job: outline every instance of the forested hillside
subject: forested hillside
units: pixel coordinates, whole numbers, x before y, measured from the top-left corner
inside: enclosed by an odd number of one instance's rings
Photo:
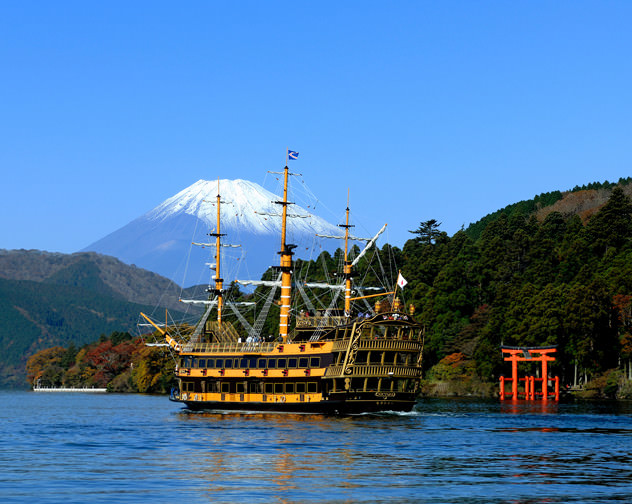
[[[154,305],[159,298],[163,306],[179,310],[178,299],[181,290],[179,286],[158,274],[124,263],[113,257],[98,254],[91,252],[70,254],[54,253],[36,250],[0,250],[0,277],[9,280],[25,280],[50,284],[79,287],[139,304]]]
[[[94,342],[102,334],[108,334],[114,331],[135,331],[140,311],[152,312],[160,301],[166,306],[181,308],[177,304],[179,287],[159,275],[123,263],[114,258],[91,253],[63,254],[34,251],[4,251],[0,252],[0,358],[0,386],[26,386],[25,364],[28,357],[39,350],[58,345],[66,346],[72,343],[78,345]]]
[[[632,195],[632,177],[622,178],[616,183],[607,182],[599,183],[593,183],[581,186],[575,186],[572,190],[564,192],[555,191],[538,195],[531,200],[521,201],[507,206],[482,218],[478,221],[469,225],[465,231],[468,236],[474,240],[478,239],[487,225],[496,220],[501,216],[510,217],[518,216],[527,217],[535,214],[541,220],[549,213],[556,211],[565,215],[576,214],[584,220],[597,210],[607,201],[613,188],[617,186],[621,188],[627,196]]]
[[[2,350],[0,354],[0,386],[25,386],[25,373],[24,369],[27,358],[38,350],[57,345],[67,345],[71,343],[81,345],[97,340],[100,334],[121,330],[133,330],[138,320],[139,310],[152,310],[152,307],[131,303],[123,299],[109,296],[87,289],[64,285],[27,281],[16,281],[0,279],[0,343]]]
[[[613,369],[622,368],[610,377],[614,391],[616,382],[631,373],[632,341],[632,203],[621,187],[615,187],[601,208],[596,208],[589,215],[552,211],[540,220],[537,207],[531,212],[500,212],[484,226],[478,238],[463,230],[450,237],[433,220],[422,222],[403,250],[403,273],[410,285],[406,293],[407,300],[419,306],[418,315],[427,328],[425,359],[425,368],[429,370],[444,358],[451,368],[474,369],[481,380],[495,382],[501,374],[510,372],[499,351],[500,344],[526,346],[558,345],[558,351],[552,372],[561,376],[562,384],[573,384],[599,376]]]

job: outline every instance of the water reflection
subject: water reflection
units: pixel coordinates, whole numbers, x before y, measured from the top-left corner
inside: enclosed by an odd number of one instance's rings
[[[541,401],[524,401],[519,400],[515,401],[500,401],[500,412],[507,414],[557,414],[559,411],[559,403],[554,401],[549,401],[545,402]]]
[[[187,439],[196,439],[206,447],[202,459],[203,463],[198,463],[196,472],[203,481],[210,499],[218,494],[251,501],[256,496],[266,495],[279,503],[294,500],[296,495],[308,495],[317,491],[322,483],[314,483],[314,475],[321,477],[323,473],[335,474],[335,481],[341,490],[354,487],[352,466],[358,463],[352,452],[344,444],[354,439],[354,425],[341,419],[315,415],[263,413],[220,413],[212,412],[190,413],[182,410],[177,417],[182,420]],[[330,438],[340,439],[340,444],[332,443]]]

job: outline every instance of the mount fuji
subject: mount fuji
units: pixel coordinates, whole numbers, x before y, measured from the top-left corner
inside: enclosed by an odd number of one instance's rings
[[[218,182],[221,197],[220,230],[223,244],[239,245],[239,247],[222,248],[223,255],[220,273],[226,282],[236,279],[259,279],[268,267],[278,264],[278,252],[281,246],[281,206],[273,203],[281,198],[255,183],[241,179],[233,180],[224,179],[217,181],[200,180],[128,224],[83,249],[113,256],[125,262],[160,274],[185,287],[209,282],[213,273],[208,266],[214,263],[215,246],[194,246],[191,242],[206,243],[216,241],[206,235],[216,231]],[[288,207],[288,214],[298,218],[288,218],[286,242],[296,244],[295,257],[306,259],[315,258],[321,250],[314,250],[315,234],[342,236],[341,229],[296,204]],[[338,240],[329,240],[324,249],[332,251],[341,245]]]

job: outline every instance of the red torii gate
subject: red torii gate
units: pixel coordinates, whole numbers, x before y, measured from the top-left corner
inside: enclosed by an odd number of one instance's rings
[[[508,361],[512,362],[512,378],[500,377],[500,399],[503,400],[508,396],[515,400],[519,399],[518,384],[519,380],[525,382],[524,399],[529,400],[535,400],[536,395],[540,395],[543,402],[548,401],[548,362],[555,362],[555,357],[548,355],[557,351],[556,346],[542,347],[522,347],[502,346],[501,350],[503,354],[509,354],[509,357],[504,357],[504,361]],[[518,362],[542,362],[542,368],[541,379],[533,376],[526,376],[523,378],[518,379]],[[554,399],[559,402],[559,377],[553,377],[555,384]],[[512,389],[510,393],[505,392],[505,382],[511,381]],[[541,381],[541,392],[537,393],[535,390],[535,381]]]

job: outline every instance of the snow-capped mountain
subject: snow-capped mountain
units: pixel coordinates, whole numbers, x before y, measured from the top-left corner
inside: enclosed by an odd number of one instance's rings
[[[156,272],[184,286],[208,282],[211,272],[200,267],[213,262],[214,247],[194,247],[191,242],[204,243],[215,240],[205,235],[216,230],[218,181],[199,180],[135,220],[85,248],[84,251],[91,251],[114,256],[125,262]],[[240,248],[225,249],[227,256],[222,262],[222,277],[227,281],[235,279],[258,279],[269,266],[278,264],[281,227],[281,205],[274,204],[282,198],[248,180],[219,180],[219,192],[221,196],[221,223],[222,243],[240,245]],[[295,217],[289,218],[286,242],[296,244],[295,257],[314,258],[321,250],[313,248],[316,233],[341,236],[341,229],[296,204],[288,207],[288,213]],[[323,248],[332,251],[341,245],[337,240],[330,240]]]

